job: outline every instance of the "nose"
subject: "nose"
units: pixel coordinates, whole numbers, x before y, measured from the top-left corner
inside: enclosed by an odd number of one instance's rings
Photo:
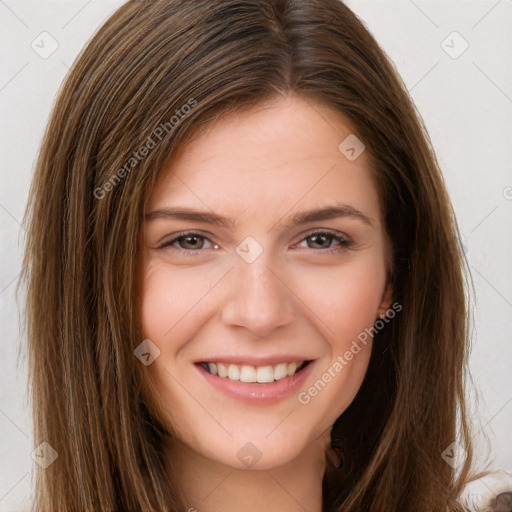
[[[236,263],[236,269],[230,273],[230,280],[227,284],[228,294],[222,313],[222,319],[225,325],[243,327],[257,336],[262,337],[268,336],[275,329],[288,325],[293,320],[293,300],[294,294],[287,282],[280,276],[278,271],[273,269],[263,254],[256,261],[249,263],[240,258]]]

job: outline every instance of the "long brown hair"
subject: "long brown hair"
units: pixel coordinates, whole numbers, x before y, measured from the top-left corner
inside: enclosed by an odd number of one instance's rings
[[[438,164],[425,127],[393,65],[358,18],[339,0],[132,0],[117,10],[86,45],[61,88],[42,143],[25,216],[28,235],[21,282],[27,284],[26,315],[31,400],[34,420],[34,445],[47,441],[59,456],[46,470],[37,466],[34,506],[43,511],[176,511],[185,509],[165,474],[164,446],[166,431],[147,371],[133,353],[143,338],[137,315],[137,267],[141,221],[147,197],[165,162],[209,121],[280,95],[296,94],[315,105],[326,104],[347,117],[366,146],[380,194],[384,218],[393,249],[393,299],[404,308],[378,335],[364,382],[352,405],[337,419],[330,437],[345,452],[346,462],[342,472],[326,471],[323,484],[324,511],[462,511],[458,498],[472,470],[471,435],[464,394],[469,344],[468,272],[455,219]],[[442,454],[455,442],[467,453],[462,465],[455,470]]]

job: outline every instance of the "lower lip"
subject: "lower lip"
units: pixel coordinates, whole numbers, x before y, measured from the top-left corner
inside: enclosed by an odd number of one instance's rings
[[[315,362],[316,361],[312,361],[302,370],[292,376],[281,379],[272,383],[246,383],[216,376],[210,373],[199,364],[195,364],[201,374],[208,384],[227,395],[236,399],[252,403],[259,402],[267,404],[279,401],[292,395],[297,393],[301,386],[311,373]]]

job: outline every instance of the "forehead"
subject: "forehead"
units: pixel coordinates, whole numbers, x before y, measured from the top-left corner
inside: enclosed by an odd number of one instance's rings
[[[360,145],[349,122],[339,113],[323,105],[293,96],[278,99],[222,117],[196,132],[188,144],[175,153],[163,169],[149,199],[148,209],[164,206],[175,201],[218,210],[231,209],[234,214],[241,211],[261,212],[262,210],[278,212],[299,203],[301,207],[315,206],[322,198],[353,203],[356,208],[363,209],[378,217],[378,195],[372,175],[369,158],[360,141]],[[347,144],[361,154],[346,153]]]

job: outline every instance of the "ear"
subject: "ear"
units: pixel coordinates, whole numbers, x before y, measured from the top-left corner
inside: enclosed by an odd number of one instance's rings
[[[380,318],[386,315],[386,312],[390,309],[392,300],[393,290],[391,284],[387,284],[386,288],[383,295],[382,300],[377,312],[377,318]]]

